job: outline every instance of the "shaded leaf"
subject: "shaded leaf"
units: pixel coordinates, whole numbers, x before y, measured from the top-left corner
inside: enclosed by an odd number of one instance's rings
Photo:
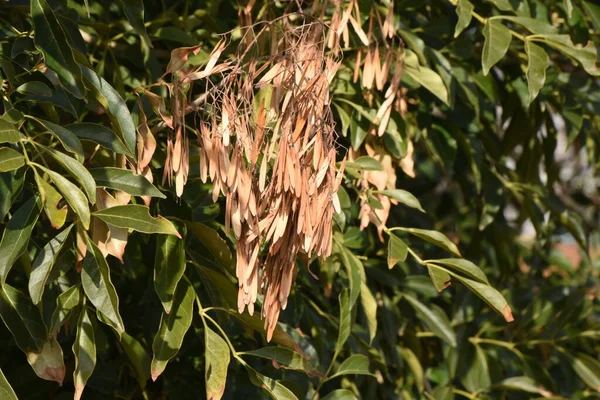
[[[486,23],[483,29],[483,33],[485,37],[485,41],[482,56],[482,66],[484,75],[488,74],[490,69],[499,61],[504,57],[510,45],[512,37],[510,30],[497,20],[489,19]]]
[[[274,367],[302,371],[309,376],[323,376],[323,374],[319,371],[304,357],[295,351],[284,347],[269,346],[256,350],[240,353],[246,355],[250,355],[264,358],[272,360]]]
[[[244,363],[244,366],[247,370],[250,381],[257,386],[267,391],[270,396],[275,400],[298,400],[295,394],[289,389],[278,381],[272,379],[259,373],[248,365]]]
[[[589,386],[600,393],[600,362],[595,358],[583,353],[578,353],[575,357],[567,353],[562,353],[567,355],[572,367],[580,378]]]
[[[210,227],[201,223],[187,221],[183,221],[190,232],[192,232],[197,239],[206,247],[220,264],[222,266],[229,269],[232,265],[232,256],[231,251],[226,241],[221,237],[217,231]]]
[[[35,196],[23,204],[12,216],[5,227],[0,245],[0,281],[3,285],[6,280],[8,273],[19,256],[26,250],[32,230],[36,223],[41,212],[41,202],[39,197]]]
[[[531,41],[538,41],[543,42],[558,50],[567,56],[581,64],[587,73],[593,76],[600,76],[600,70],[596,64],[597,53],[596,48],[591,41],[586,47],[576,47],[573,43],[569,35],[557,34],[547,34],[543,35],[536,35],[531,37]]]
[[[125,147],[123,142],[113,131],[106,127],[98,124],[83,122],[85,123],[79,123],[66,126],[65,128],[81,139],[88,140],[100,145],[107,149],[116,153],[124,154],[133,157],[133,153]]]
[[[88,238],[87,243],[87,252],[83,262],[81,274],[81,280],[84,291],[87,297],[96,308],[106,319],[106,323],[115,329],[120,337],[125,330],[124,325],[118,309],[119,299],[114,286],[111,280],[109,267],[100,249],[92,242]]]
[[[43,346],[47,339],[47,331],[42,319],[38,308],[34,306],[32,302],[20,292],[7,284],[4,284],[0,298],[0,315],[5,324],[12,334],[17,344],[24,352],[41,351]]]
[[[38,81],[31,81],[23,84],[16,88],[15,90],[20,93],[26,95],[30,94],[35,95],[43,96],[44,97],[48,97],[52,95],[52,91],[47,85],[42,82]]]
[[[107,208],[93,213],[93,215],[107,223],[118,227],[130,229],[150,234],[155,233],[161,233],[174,235],[181,238],[172,222],[160,216],[156,218],[150,216],[148,207],[139,205],[124,205]]]
[[[191,324],[193,314],[193,310],[195,295],[193,288],[186,279],[180,280],[176,290],[171,313],[167,314],[163,312],[158,330],[154,338],[153,345],[153,357],[151,365],[151,375],[153,382],[162,374],[169,360],[175,356],[180,349],[183,339]]]
[[[56,307],[53,312],[51,319],[51,323],[48,335],[53,336],[57,334],[59,330],[70,317],[74,309],[80,304],[81,298],[81,294],[80,285],[74,285],[69,288],[59,295],[56,300]]]
[[[452,347],[456,347],[457,343],[456,334],[452,328],[448,319],[439,314],[434,312],[429,308],[415,298],[405,293],[402,297],[405,299],[412,305],[416,312],[418,317],[420,318],[425,325],[441,339]]]
[[[139,384],[141,388],[145,388],[147,382],[150,377],[150,366],[151,360],[149,354],[141,343],[133,337],[126,333],[123,333],[121,340],[121,344],[124,350],[132,364]]]
[[[502,294],[492,287],[490,285],[473,280],[454,273],[450,271],[448,271],[452,276],[456,278],[473,292],[504,317],[507,322],[510,322],[514,320],[510,307]]]
[[[40,251],[32,264],[28,286],[31,297],[34,304],[37,304],[41,301],[45,286],[60,252],[64,246],[66,240],[73,226],[73,224],[59,233],[44,246]]]
[[[96,203],[96,185],[92,176],[88,170],[79,162],[73,158],[66,155],[53,149],[47,148],[46,149],[61,165],[69,174],[72,177],[82,186],[91,204]]]
[[[166,313],[170,313],[174,294],[178,283],[184,273],[186,265],[184,246],[184,241],[172,235],[158,235],[157,238],[154,268],[154,286]]]
[[[417,198],[411,193],[407,191],[400,189],[394,189],[390,190],[374,191],[374,193],[382,194],[391,198],[409,207],[414,208],[422,212],[425,212]]]
[[[75,400],[79,400],[81,398],[84,388],[96,365],[96,351],[95,330],[87,308],[83,307],[78,320],[76,337],[72,347],[72,350],[75,357],[75,368],[73,372],[73,379],[75,387]]]
[[[325,400],[356,400],[358,399],[354,393],[349,390],[345,389],[338,389],[331,392],[320,399]]]
[[[77,157],[79,161],[83,161],[84,155],[83,147],[79,139],[69,130],[61,126],[45,120],[33,117],[29,117],[44,126],[47,130],[58,138],[64,148],[68,151],[72,153]]]
[[[387,260],[389,269],[393,268],[398,261],[402,262],[406,260],[408,252],[408,247],[405,242],[392,233],[389,235],[388,248],[388,256]]]
[[[360,293],[361,303],[365,313],[367,320],[367,324],[369,332],[369,343],[372,344],[374,338],[377,332],[377,303],[375,298],[368,287],[365,282],[361,282],[361,289]]]
[[[503,381],[498,382],[491,386],[492,391],[493,389],[501,390],[508,390],[523,391],[525,392],[543,395],[549,393],[545,390],[531,378],[526,376],[515,376],[508,378],[501,380]]]
[[[419,392],[423,392],[424,388],[424,373],[423,368],[418,358],[415,354],[410,348],[406,347],[398,346],[399,353],[405,362],[408,366],[412,373]]]
[[[224,392],[227,379],[227,371],[230,360],[230,350],[224,339],[207,326],[205,325],[204,331],[205,333],[205,371],[206,395],[208,400],[218,400],[222,398]]]
[[[349,293],[348,289],[344,289],[339,296],[340,311],[338,336],[336,341],[334,359],[337,355],[342,349],[351,332],[352,320],[351,303],[350,305]]]
[[[121,0],[126,16],[129,22],[138,34],[151,49],[153,47],[152,43],[146,31],[144,23],[144,5],[142,0]]]
[[[354,374],[369,375],[373,375],[369,370],[369,360],[367,356],[360,354],[353,354],[342,362],[334,375],[328,378],[332,379],[335,377],[343,375]]]
[[[90,173],[96,181],[96,185],[100,187],[105,187],[122,191],[135,196],[149,196],[153,197],[166,198],[166,196],[160,191],[142,175],[135,174],[130,170],[120,168],[106,167],[90,169]]]
[[[458,0],[456,8],[456,13],[458,17],[458,21],[455,28],[454,38],[458,37],[463,30],[468,27],[471,21],[472,17],[472,12],[474,11],[474,7],[472,3],[468,0]]]
[[[525,44],[525,50],[528,57],[528,62],[526,74],[527,78],[529,94],[529,102],[531,103],[538,96],[539,92],[543,87],[545,82],[546,76],[545,72],[549,64],[549,57],[542,47],[526,39]]]
[[[431,263],[440,264],[444,266],[448,267],[459,273],[482,283],[489,284],[488,278],[482,270],[476,265],[470,261],[465,259],[453,258],[449,258],[447,259],[428,260],[424,262],[428,264]]]
[[[424,240],[448,251],[460,256],[460,252],[455,244],[443,234],[437,231],[414,228],[409,228],[399,227],[395,229],[397,229],[410,233]]]

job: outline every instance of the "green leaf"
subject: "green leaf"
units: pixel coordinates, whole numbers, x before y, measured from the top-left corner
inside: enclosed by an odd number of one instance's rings
[[[163,311],[159,328],[154,338],[153,345],[153,357],[151,365],[151,375],[153,382],[162,374],[169,360],[175,356],[179,350],[183,341],[185,335],[191,325],[195,295],[194,289],[186,279],[181,279],[176,290],[171,313],[168,314]]]
[[[369,361],[368,357],[362,354],[353,354],[342,362],[338,368],[336,373],[327,379],[332,379],[335,377],[343,375],[354,374],[369,375],[374,376],[369,370]]]
[[[596,64],[597,53],[594,44],[590,42],[586,47],[576,47],[571,40],[570,35],[556,34],[548,34],[544,35],[535,35],[530,37],[530,40],[537,41],[545,43],[558,50],[567,56],[581,64],[588,74],[595,76],[600,76],[600,70]]]
[[[402,262],[406,260],[408,252],[408,247],[405,242],[392,233],[389,235],[388,248],[388,254],[387,261],[389,269],[393,268],[398,261]]]
[[[414,377],[415,383],[420,393],[424,391],[424,373],[423,368],[418,358],[415,354],[410,348],[406,347],[398,346],[399,353],[406,363],[411,371]]]
[[[151,49],[153,47],[152,43],[146,31],[144,23],[144,5],[142,0],[121,0],[126,16],[129,22],[138,34]]]
[[[564,0],[564,6],[568,16],[570,18],[572,17],[573,5],[571,0]]]
[[[521,391],[530,393],[539,394],[543,395],[545,393],[544,389],[540,390],[540,385],[536,383],[536,381],[529,377],[525,376],[516,376],[508,378],[496,383],[489,388],[495,390],[510,390]]]
[[[77,325],[77,331],[75,341],[72,346],[72,350],[75,357],[75,368],[73,372],[73,379],[75,387],[75,400],[80,400],[87,381],[95,369],[96,363],[96,346],[94,326],[90,318],[88,309],[85,306],[81,311]]]
[[[243,364],[247,371],[250,381],[255,385],[267,391],[270,396],[275,400],[298,400],[295,394],[289,389],[278,381],[274,380],[259,373],[248,365],[244,363]]]
[[[6,281],[8,273],[19,256],[26,250],[32,230],[36,223],[41,212],[41,202],[39,196],[34,196],[22,205],[12,216],[5,227],[0,245],[0,281],[3,285]]]
[[[414,208],[424,213],[425,212],[417,198],[411,193],[407,191],[400,189],[393,189],[391,190],[374,191],[374,193],[382,194],[391,198],[409,207]]]
[[[29,117],[44,126],[47,130],[58,138],[64,148],[68,151],[76,155],[77,159],[82,162],[84,159],[84,154],[83,147],[79,139],[69,130],[61,126],[45,120],[40,119],[33,117]]]
[[[598,4],[594,4],[589,1],[582,1],[582,5],[585,12],[589,17],[594,25],[596,30],[600,30],[600,7]]]
[[[21,167],[25,164],[25,159],[23,155],[15,150],[11,148],[7,147],[0,147],[0,172],[6,172],[10,171],[15,170]]]
[[[410,233],[424,240],[448,251],[460,256],[460,253],[456,245],[451,241],[443,234],[437,231],[414,228],[410,228],[398,227],[397,229]]]
[[[165,198],[167,197],[143,176],[134,174],[132,171],[125,169],[109,167],[93,168],[89,171],[95,180],[98,187],[105,187],[122,191],[135,196],[149,196],[154,197]]]
[[[79,99],[83,98],[84,89],[81,83],[81,70],[75,59],[73,51],[69,45],[66,35],[59,21],[53,11],[51,7],[46,0],[31,0],[31,13],[35,37],[35,45],[43,54],[46,65],[57,74],[62,85],[72,94]]]
[[[62,231],[47,243],[38,254],[32,265],[28,286],[31,297],[34,304],[37,304],[41,301],[45,286],[54,265],[58,257],[73,226],[71,225]]]
[[[368,287],[365,282],[361,282],[361,289],[360,293],[361,303],[364,310],[367,321],[367,324],[369,332],[369,343],[372,344],[374,338],[377,332],[377,303],[375,298]]]
[[[34,177],[37,184],[40,195],[44,204],[44,210],[53,228],[60,229],[65,224],[68,212],[68,208],[65,205],[59,206],[63,197],[49,182],[45,180],[36,173]]]
[[[39,309],[33,305],[31,301],[16,289],[5,283],[0,296],[0,315],[6,326],[12,334],[16,343],[24,352],[36,351],[40,352],[47,338],[47,330],[42,320]]]
[[[457,279],[499,313],[502,314],[506,321],[510,322],[514,320],[510,307],[502,294],[492,287],[490,285],[476,281],[454,273],[455,272],[448,271],[450,275],[451,275]]]
[[[16,88],[15,90],[20,93],[26,95],[36,95],[44,97],[49,97],[53,94],[51,90],[45,83],[38,81],[31,81],[23,84]]]
[[[91,204],[95,204],[96,200],[96,185],[92,176],[88,170],[79,162],[73,158],[55,150],[50,148],[45,148],[61,165],[83,188]]]
[[[465,259],[453,258],[446,258],[448,259],[427,260],[423,262],[430,265],[430,263],[439,264],[448,267],[461,274],[467,277],[475,280],[485,284],[489,284],[488,278],[482,270],[478,266],[471,262]]]
[[[49,175],[52,181],[71,207],[73,211],[79,218],[85,229],[89,229],[90,217],[90,211],[87,198],[79,188],[61,175],[53,171],[39,165],[36,165]]]
[[[89,68],[82,66],[82,71],[85,78],[86,86],[94,95],[96,99],[105,109],[119,137],[124,143],[130,154],[135,156],[136,144],[136,130],[129,110],[124,100],[114,88],[99,75]]]
[[[123,333],[121,340],[121,344],[124,350],[132,364],[139,384],[141,388],[145,388],[147,382],[150,377],[150,356],[146,350],[138,340],[126,333]]]
[[[528,62],[526,75],[528,84],[529,96],[529,103],[533,102],[538,95],[540,90],[543,88],[546,77],[546,70],[549,64],[549,57],[542,47],[526,39],[525,44],[525,50],[528,57]]]
[[[427,264],[427,268],[432,282],[438,291],[441,292],[451,284],[451,278],[449,274],[444,270]]]
[[[150,216],[148,207],[139,205],[124,205],[107,208],[96,212],[92,214],[107,223],[118,227],[130,229],[150,234],[159,233],[174,235],[181,238],[172,222],[160,216],[156,218]]]
[[[402,296],[412,305],[416,312],[418,317],[420,318],[427,327],[441,339],[452,347],[456,347],[457,343],[456,338],[456,334],[452,328],[449,321],[446,317],[432,311],[432,309],[426,306],[415,298],[405,293]]]
[[[70,317],[72,314],[74,309],[80,304],[82,296],[81,295],[80,285],[74,285],[69,288],[58,296],[56,300],[56,307],[53,312],[51,319],[51,323],[48,335],[51,336],[55,336],[59,330]]]
[[[7,400],[18,400],[16,394],[10,384],[7,380],[2,371],[0,369],[0,398]]]
[[[81,139],[88,140],[100,145],[113,152],[127,155],[133,158],[133,153],[125,147],[122,140],[111,130],[102,125],[91,123],[78,123],[64,127]]]
[[[324,375],[319,371],[304,357],[295,351],[287,348],[274,346],[269,346],[256,350],[240,353],[243,355],[250,355],[260,357],[271,360],[276,368],[290,369],[305,372],[309,377],[320,376]]]
[[[201,223],[187,221],[183,221],[190,232],[192,232],[197,239],[204,245],[219,263],[223,267],[229,269],[232,265],[232,256],[231,251],[227,243],[219,234],[215,229]]]
[[[62,385],[66,372],[62,349],[56,338],[51,338],[43,344],[41,352],[36,352],[30,351],[26,352],[27,360],[36,374],[41,378],[45,380],[57,382],[60,385]]]
[[[444,104],[449,105],[449,99],[448,90],[439,74],[432,70],[424,66],[420,65],[413,66],[410,59],[412,57],[414,62],[418,59],[414,53],[407,51],[406,58],[410,60],[406,61],[404,71],[407,76],[411,78],[430,92],[441,100]]]
[[[205,325],[205,376],[207,400],[218,400],[222,398],[224,392],[227,379],[227,371],[230,360],[230,350],[226,342],[221,336]]]
[[[87,252],[83,262],[81,274],[81,280],[84,291],[87,297],[100,313],[105,317],[107,324],[114,328],[120,337],[125,330],[123,322],[118,309],[119,299],[114,286],[111,280],[109,267],[100,249],[91,241],[87,238]]]
[[[352,315],[348,289],[343,289],[339,296],[340,311],[339,324],[339,328],[338,335],[335,347],[334,360],[339,353],[342,349],[351,332],[352,320]]]
[[[358,400],[358,399],[354,393],[349,390],[345,389],[337,389],[330,393],[324,397],[320,398],[323,400]]]
[[[568,358],[572,367],[580,378],[589,386],[593,389],[600,392],[600,362],[595,358],[583,353],[579,353],[575,356],[565,353],[564,353]]]
[[[364,276],[364,267],[361,262],[350,250],[343,246],[339,246],[341,247],[341,255],[343,263],[346,268],[350,285],[350,307],[353,308],[360,294],[361,284],[362,279]]]
[[[488,2],[493,4],[499,9],[502,11],[514,11],[514,9],[511,3],[511,0],[485,0]]]
[[[373,158],[368,156],[363,156],[351,162],[346,162],[346,168],[350,168],[359,170],[370,171],[382,171],[383,167],[380,162]]]
[[[471,21],[472,17],[472,12],[474,11],[474,7],[472,3],[468,0],[458,0],[456,8],[456,13],[458,17],[458,21],[455,28],[454,38],[458,37],[463,30],[468,27]]]
[[[158,235],[157,237],[154,267],[154,286],[163,306],[165,312],[170,313],[174,294],[178,283],[184,273],[186,265],[184,245],[184,240],[171,235]]]
[[[483,32],[485,39],[482,56],[482,66],[484,75],[487,75],[492,66],[493,66],[504,57],[510,45],[512,37],[510,30],[497,20],[488,20],[483,28]]]
[[[475,344],[475,353],[472,357],[471,362],[466,373],[462,378],[462,382],[467,389],[471,392],[475,392],[482,391],[490,387],[491,381],[489,366],[485,351],[479,346]]]
[[[540,19],[525,17],[515,16],[501,15],[503,16],[491,17],[494,19],[499,19],[508,20],[516,23],[521,25],[527,29],[534,34],[554,34],[558,33],[557,28],[545,21]]]
[[[13,124],[2,117],[0,117],[0,143],[16,143],[20,141],[23,137]]]

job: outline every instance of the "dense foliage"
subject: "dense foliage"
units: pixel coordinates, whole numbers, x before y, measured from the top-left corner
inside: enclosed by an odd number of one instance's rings
[[[0,398],[201,398],[352,399],[597,398],[600,391],[600,234],[599,230],[600,72],[596,64],[600,25],[600,6],[585,0],[355,0],[273,1],[185,0],[174,2],[41,0],[0,2],[0,287]]]

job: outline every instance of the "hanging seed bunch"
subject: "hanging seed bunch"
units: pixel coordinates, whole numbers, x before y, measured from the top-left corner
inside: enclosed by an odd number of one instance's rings
[[[281,310],[285,309],[296,271],[296,257],[301,253],[311,256],[328,257],[332,249],[332,218],[339,205],[337,193],[343,174],[343,163],[339,171],[336,165],[335,126],[330,107],[329,86],[340,64],[325,53],[324,25],[320,22],[308,23],[301,17],[288,15],[275,22],[265,25],[256,33],[252,27],[246,31],[240,47],[219,84],[210,87],[202,99],[198,134],[201,148],[201,179],[213,182],[213,201],[222,193],[226,198],[226,230],[231,229],[237,240],[237,261],[236,272],[239,283],[238,307],[241,313],[246,307],[252,316],[258,295],[264,295],[261,313],[265,321],[267,340],[271,339]]]

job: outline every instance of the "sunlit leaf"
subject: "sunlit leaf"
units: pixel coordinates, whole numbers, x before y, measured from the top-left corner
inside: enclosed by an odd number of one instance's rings
[[[418,317],[422,320],[425,325],[441,339],[453,347],[457,346],[456,334],[452,328],[448,319],[436,313],[415,298],[405,293],[402,297],[405,299],[412,305],[416,312]]]
[[[80,285],[74,285],[69,288],[59,295],[56,300],[56,307],[53,312],[51,319],[51,324],[48,332],[49,336],[53,336],[57,334],[59,330],[70,317],[72,315],[73,311],[80,303],[82,298]]]
[[[458,37],[463,30],[468,27],[471,21],[472,17],[472,12],[474,11],[474,7],[472,3],[468,0],[458,0],[456,8],[456,13],[458,17],[458,21],[456,25],[455,30],[454,37]]]
[[[10,171],[15,170],[21,167],[25,164],[25,159],[23,155],[15,150],[11,148],[7,147],[0,147],[0,172],[6,172]]]
[[[97,186],[119,190],[134,196],[148,196],[162,198],[166,198],[166,196],[147,180],[144,176],[135,174],[131,171],[126,169],[107,167],[103,167],[101,168],[94,168],[89,171],[95,180]]]
[[[52,338],[44,343],[40,352],[27,351],[27,360],[36,374],[42,379],[56,382],[60,385],[62,385],[66,372],[66,368],[64,362],[62,348],[55,338]]]
[[[0,398],[8,400],[18,400],[17,396],[10,384],[7,380],[2,371],[0,369]]]
[[[227,379],[227,371],[230,359],[230,350],[224,339],[207,326],[204,327],[205,336],[205,371],[206,395],[208,400],[218,400],[222,398],[224,392]]]
[[[369,358],[364,355],[360,354],[353,354],[342,362],[335,373],[328,379],[331,379],[338,376],[350,374],[373,375],[369,370]]]
[[[488,20],[483,29],[483,33],[485,37],[485,41],[482,54],[482,66],[484,75],[488,74],[490,69],[499,61],[504,57],[510,45],[512,37],[510,30],[503,25],[499,20]]]
[[[75,357],[75,368],[73,372],[73,379],[75,387],[75,399],[80,400],[87,381],[95,369],[96,363],[96,346],[94,326],[89,314],[89,311],[84,307],[81,312],[78,320],[76,337],[72,347],[72,350]]]
[[[148,207],[139,205],[125,205],[107,208],[93,213],[93,215],[107,223],[118,227],[130,229],[150,234],[157,233],[170,234],[182,238],[172,222],[160,216],[155,218],[150,215]]]
[[[529,102],[531,103],[537,96],[544,85],[546,77],[546,70],[549,64],[549,57],[542,47],[526,39],[525,44],[525,50],[528,57],[528,62],[526,75],[527,77],[529,93]]]

